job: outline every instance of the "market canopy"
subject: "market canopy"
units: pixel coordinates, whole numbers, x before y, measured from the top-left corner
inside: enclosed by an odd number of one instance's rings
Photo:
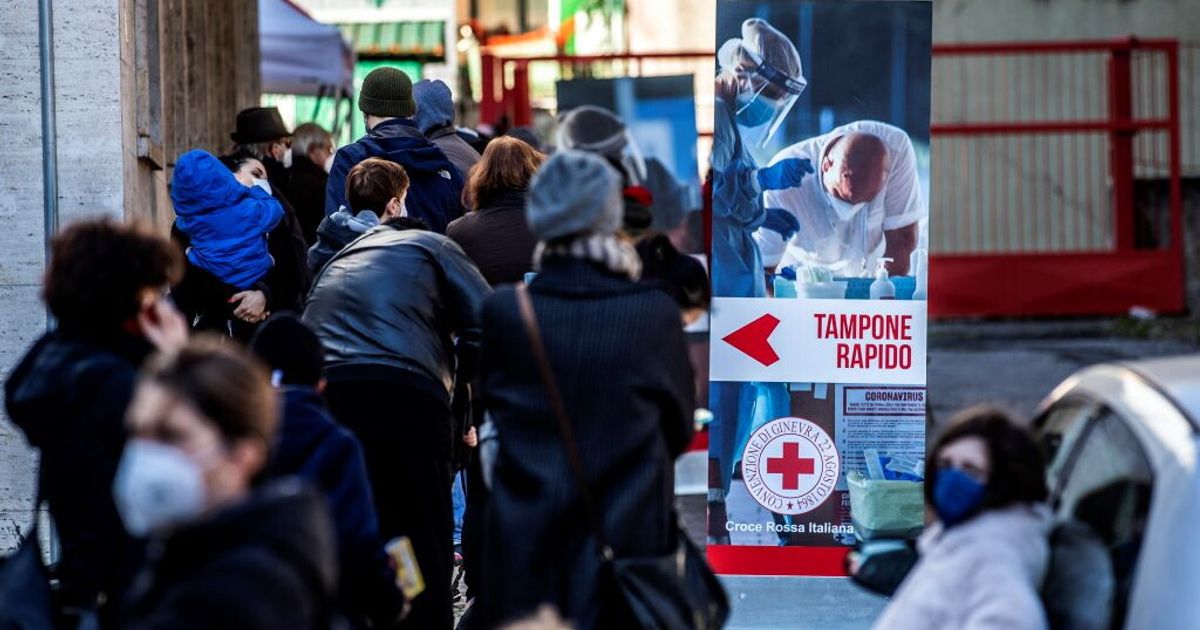
[[[262,89],[264,93],[313,95],[353,94],[354,53],[338,28],[315,21],[303,10],[288,0],[258,0],[261,55]]]

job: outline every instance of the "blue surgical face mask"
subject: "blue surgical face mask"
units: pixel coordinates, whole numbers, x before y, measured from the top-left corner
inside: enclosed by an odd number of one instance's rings
[[[953,467],[946,467],[938,469],[933,501],[935,510],[944,527],[949,528],[961,523],[975,515],[982,505],[986,491],[986,485],[960,469]]]
[[[749,128],[757,127],[769,123],[776,113],[775,105],[769,100],[756,93],[739,93],[736,100],[736,119],[739,125]]]

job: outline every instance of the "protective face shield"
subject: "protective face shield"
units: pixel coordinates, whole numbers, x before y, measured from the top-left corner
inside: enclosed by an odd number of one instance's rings
[[[134,439],[127,443],[114,480],[113,497],[123,523],[130,534],[141,537],[193,520],[203,513],[205,506],[205,489],[202,466],[178,448],[143,439]]]
[[[803,74],[799,56],[793,44],[781,33],[764,20],[751,18],[742,25],[743,37],[727,40],[718,53],[718,63],[722,73],[735,77],[738,89],[735,101],[735,117],[745,136],[764,148],[778,130],[807,84]]]
[[[628,185],[643,186],[647,178],[646,162],[636,142],[622,120],[615,114],[603,108],[592,106],[581,106],[566,113],[560,118],[556,136],[557,146],[563,149],[584,151],[615,159],[621,163]]]

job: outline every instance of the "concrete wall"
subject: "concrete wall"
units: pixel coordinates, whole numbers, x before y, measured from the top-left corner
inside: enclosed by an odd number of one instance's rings
[[[195,146],[217,152],[228,148],[236,110],[258,103],[259,89],[256,3],[246,0],[159,0],[160,19],[152,24],[146,20],[147,0],[57,0],[53,1],[60,224],[90,216],[135,217],[151,220],[165,229],[172,217],[166,185],[176,156]],[[37,3],[32,0],[0,0],[0,129],[0,246],[0,379],[4,379],[32,341],[45,330],[45,312],[38,297],[44,257],[40,78]],[[35,460],[19,431],[0,419],[0,551],[10,548],[30,520]],[[158,106],[150,107],[149,75],[152,69],[145,50],[147,28],[158,28],[160,83]],[[141,135],[158,137],[157,146],[138,148]]]

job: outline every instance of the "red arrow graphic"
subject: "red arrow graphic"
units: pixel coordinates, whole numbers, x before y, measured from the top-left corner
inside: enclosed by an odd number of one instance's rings
[[[769,338],[780,324],[780,320],[772,315],[766,314],[723,338],[723,341],[749,356],[763,365],[768,367],[779,361],[780,357],[770,345]]]

